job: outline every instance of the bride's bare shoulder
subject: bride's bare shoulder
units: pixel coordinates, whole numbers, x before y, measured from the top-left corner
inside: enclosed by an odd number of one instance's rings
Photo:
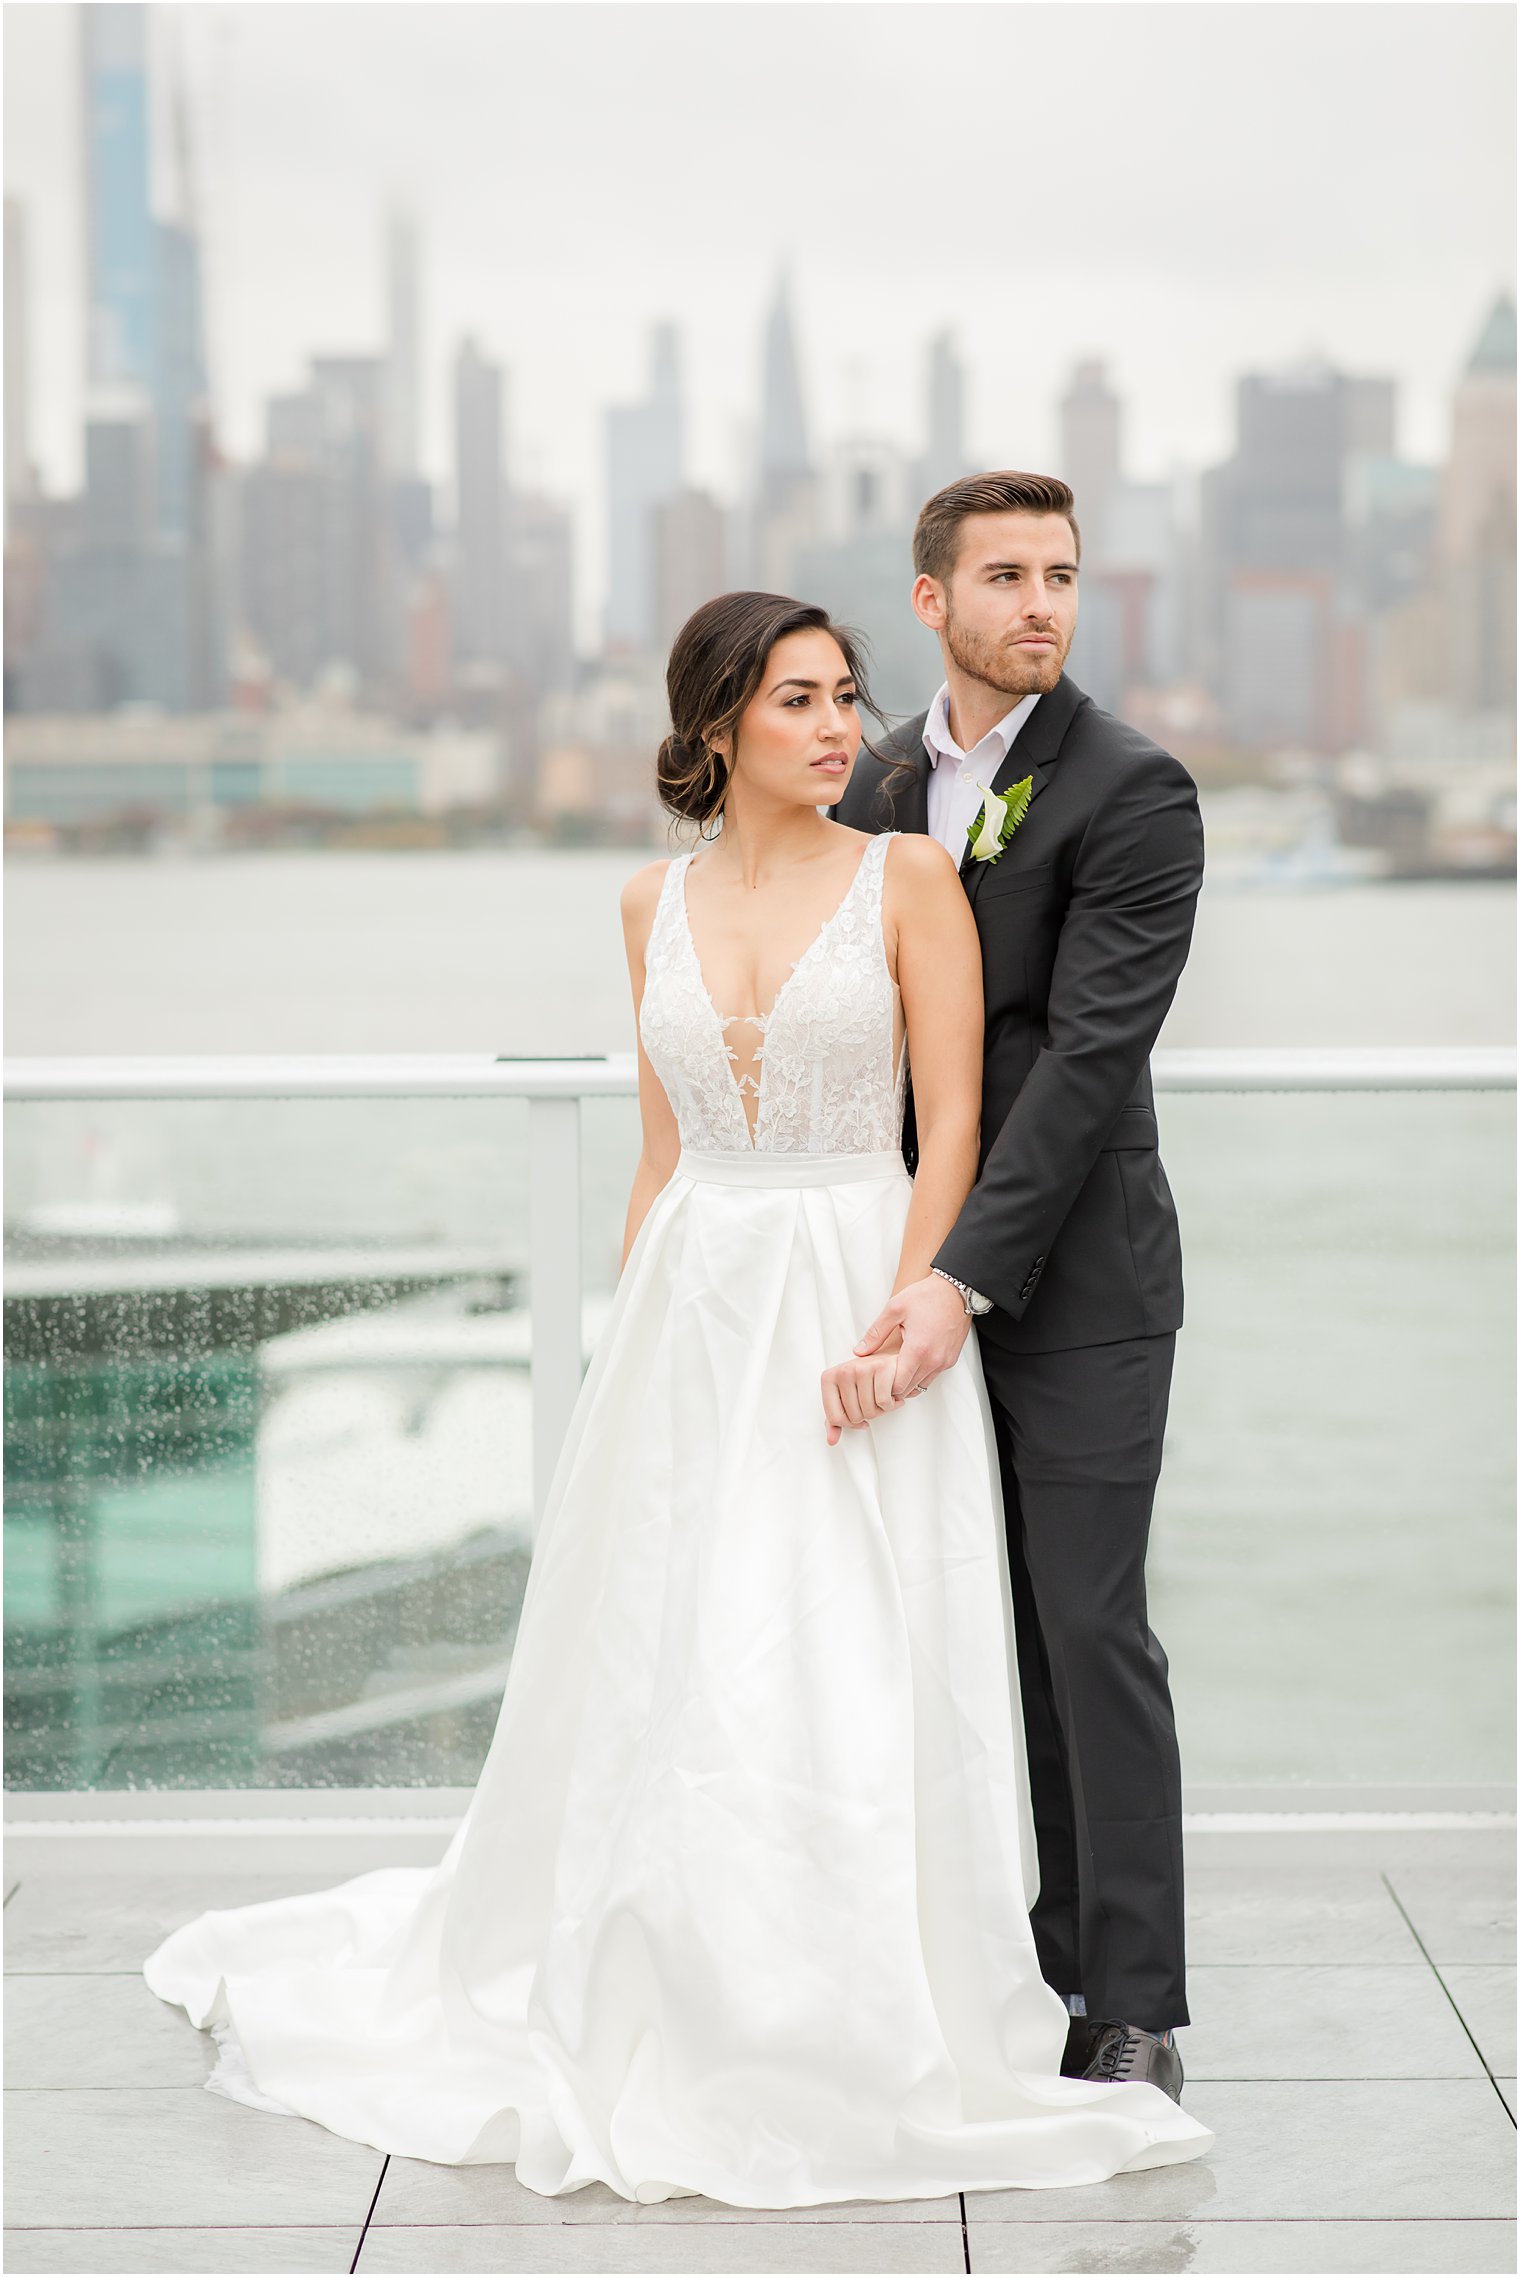
[[[663,858],[646,864],[627,879],[620,893],[620,909],[625,930],[631,938],[646,939],[672,858]]]
[[[893,834],[892,848],[887,860],[886,873],[898,893],[931,901],[941,899],[951,887],[959,890],[958,872],[953,858],[939,840],[925,833],[900,832]]]

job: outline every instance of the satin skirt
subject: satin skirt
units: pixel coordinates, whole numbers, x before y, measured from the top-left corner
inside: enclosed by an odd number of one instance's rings
[[[520,2182],[550,2197],[600,2182],[630,2201],[699,2193],[741,2208],[1081,2184],[1206,2152],[1214,2137],[1152,2085],[1061,2080],[1067,2011],[1037,1967],[1027,1910],[1037,1885],[995,1447],[975,1338],[923,1395],[829,1447],[818,1377],[849,1352],[892,1288],[912,1188],[900,1157],[686,1154],[646,1215],[579,1397],[543,1514],[499,1723],[467,1811],[438,1867],[373,1870],[321,1891],[201,1915],[171,1933],[144,1963],[146,1983],[219,2041],[210,2089],[388,2152],[448,2164],[513,2161]]]

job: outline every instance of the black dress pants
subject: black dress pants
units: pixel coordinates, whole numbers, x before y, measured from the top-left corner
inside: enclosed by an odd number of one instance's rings
[[[1082,1993],[1089,2017],[1118,2019],[1155,2032],[1189,2022],[1185,1995],[1180,1767],[1165,1653],[1147,1623],[1144,1565],[1171,1380],[1175,1333],[1044,1353],[1008,1352],[984,1329],[979,1345],[996,1427],[1005,1503],[1015,1627],[1040,1869],[1040,1892],[1031,1918],[1042,1974],[1058,1993]]]

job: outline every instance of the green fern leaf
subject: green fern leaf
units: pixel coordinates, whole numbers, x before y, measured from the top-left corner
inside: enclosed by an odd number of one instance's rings
[[[1032,798],[1032,773],[1005,794],[1008,804],[1004,833],[1005,837],[1024,817]]]

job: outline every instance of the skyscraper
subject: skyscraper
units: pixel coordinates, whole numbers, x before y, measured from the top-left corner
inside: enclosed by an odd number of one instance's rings
[[[182,59],[175,53],[168,58],[169,166],[166,170],[166,211],[153,224],[155,271],[150,380],[154,421],[155,521],[158,532],[196,547],[202,538],[205,515],[201,484],[208,458],[210,411],[205,356],[200,243],[191,139]]]
[[[29,350],[27,252],[23,206],[17,198],[7,193],[4,199],[4,491],[6,536],[10,536],[15,508],[25,502],[31,489],[30,466],[28,383]]]
[[[396,477],[414,477],[420,469],[422,333],[420,252],[416,219],[408,212],[397,208],[388,216],[386,229],[387,397],[386,455],[388,473]]]
[[[106,0],[77,10],[82,118],[85,314],[85,493],[49,547],[49,603],[32,682],[84,705],[147,699],[181,712],[219,701],[224,683],[225,638],[211,495],[215,466],[204,360],[200,262],[184,93],[178,78],[168,92],[164,215],[155,215],[151,197],[149,10]]]
[[[869,681],[875,698],[892,712],[911,713],[933,688],[938,674],[933,638],[915,618],[908,599],[912,581],[910,542],[918,501],[912,463],[892,439],[858,429],[834,445],[818,485],[820,504],[814,536],[797,541],[782,590],[803,594],[864,633],[870,656]]]
[[[263,461],[248,470],[242,485],[242,603],[244,622],[278,676],[304,688],[329,666],[346,666],[369,698],[385,693],[399,675],[405,639],[396,540],[381,471],[386,367],[379,357],[314,358],[305,390],[273,399],[267,407],[268,444]]]
[[[1101,561],[1105,546],[1105,528],[1113,495],[1121,478],[1121,404],[1108,382],[1104,363],[1096,359],[1078,363],[1060,406],[1060,477],[1071,485],[1085,555]]]
[[[1237,387],[1237,446],[1232,460],[1207,474],[1203,485],[1207,668],[1233,734],[1252,742],[1294,741],[1319,749],[1338,749],[1358,731],[1358,704],[1344,680],[1361,672],[1352,633],[1358,613],[1347,499],[1360,461],[1391,456],[1394,448],[1394,382],[1384,378],[1352,378],[1317,360],[1282,372],[1243,376]]]
[[[683,414],[677,335],[671,323],[660,323],[651,334],[651,378],[643,400],[611,408],[607,415],[608,576],[605,625],[608,645],[649,652],[658,645],[658,598],[656,588],[655,525],[656,512],[682,488]]]
[[[812,476],[805,416],[787,278],[780,277],[765,326],[759,480],[759,506],[764,515],[786,507]]]
[[[964,372],[949,332],[943,330],[932,339],[929,349],[926,392],[925,450],[915,469],[914,485],[919,494],[915,506],[968,471],[964,439]]]
[[[456,654],[465,663],[501,662],[505,646],[503,408],[502,368],[486,359],[472,338],[461,344],[455,363],[454,420],[456,511]]]
[[[506,659],[519,686],[531,702],[570,689],[574,680],[573,523],[566,506],[536,493],[507,486],[506,559]]]
[[[1440,575],[1445,594],[1451,696],[1460,711],[1511,711],[1514,705],[1516,658],[1516,312],[1513,298],[1503,293],[1492,307],[1459,383],[1453,403],[1450,453],[1442,486],[1439,526]]]
[[[717,501],[705,490],[686,489],[656,509],[655,564],[658,645],[666,650],[692,611],[725,590],[726,531],[723,512]]]
[[[87,303],[87,377],[91,387],[152,389],[154,358],[156,243],[149,198],[150,170],[147,8],[117,0],[103,0],[78,9],[81,48],[85,183],[85,248]]]
[[[155,526],[160,533],[188,542],[195,535],[198,519],[196,489],[209,421],[202,342],[200,257],[198,240],[193,228],[175,219],[155,224],[158,273],[152,401],[155,479]]]
[[[402,647],[402,607],[397,575],[396,536],[383,481],[386,363],[378,356],[344,355],[312,358],[311,386],[320,407],[327,506],[326,569],[333,657],[351,666],[364,690],[378,693],[393,680]]]

